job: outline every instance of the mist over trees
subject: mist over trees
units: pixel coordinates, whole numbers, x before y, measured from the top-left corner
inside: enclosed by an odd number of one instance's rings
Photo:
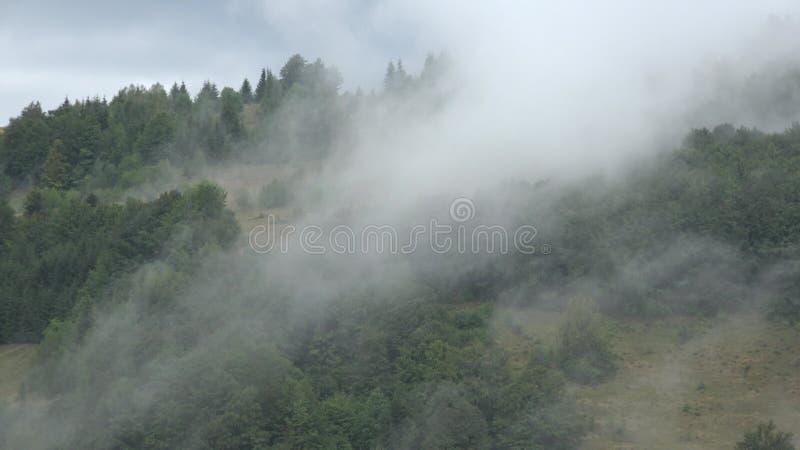
[[[277,72],[265,67],[236,89],[206,81],[193,97],[184,84],[123,87],[112,99],[69,100],[47,113],[33,101],[0,134],[0,343],[39,343],[36,361],[15,403],[0,412],[0,448],[577,448],[595,421],[579,411],[568,387],[603,384],[614,377],[621,363],[605,327],[605,318],[640,320],[674,316],[706,317],[764,306],[759,313],[777,322],[800,323],[797,253],[800,237],[800,125],[788,123],[783,131],[769,132],[726,124],[688,130],[682,143],[616,179],[599,177],[574,181],[524,180],[493,187],[479,195],[508,226],[536,222],[543,240],[557,250],[547,256],[516,251],[497,256],[436,255],[424,250],[397,260],[331,258],[307,259],[300,255],[259,256],[241,251],[242,230],[232,209],[304,208],[297,180],[279,179],[240,194],[205,181],[143,200],[128,196],[132,189],[158,179],[201,174],[210,166],[324,162],[346,156],[361,132],[358,117],[434,117],[458,87],[450,83],[448,57],[429,55],[419,75],[409,74],[400,59],[387,63],[382,90],[374,94],[341,92],[342,76],[334,66],[293,55]],[[504,304],[563,308],[555,342],[532,342],[521,359],[496,338],[495,309]],[[789,448],[791,436],[776,431],[771,422],[746,435],[739,448]],[[9,206],[11,192],[26,192],[20,209]],[[797,92],[797,75],[783,78],[787,90]],[[794,113],[780,102],[777,115]]]
[[[44,112],[36,101],[27,107],[5,128],[0,161],[11,184],[30,183],[43,187],[90,190],[107,187],[128,187],[142,182],[160,160],[182,167],[197,163],[213,163],[248,156],[270,161],[307,158],[316,159],[324,157],[336,142],[336,130],[343,127],[346,103],[339,91],[341,76],[335,68],[325,66],[320,59],[310,63],[294,54],[280,70],[280,78],[276,78],[270,70],[263,70],[254,92],[246,78],[239,91],[229,88],[219,89],[212,81],[206,81],[193,99],[183,83],[174,85],[167,91],[162,85],[125,87],[110,100],[96,98],[74,101],[67,100],[54,111]],[[243,127],[244,116],[257,122],[258,126]]]

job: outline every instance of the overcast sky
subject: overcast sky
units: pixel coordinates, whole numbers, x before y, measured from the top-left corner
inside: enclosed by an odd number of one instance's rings
[[[121,87],[131,83],[151,84],[156,81],[166,85],[183,79],[194,93],[203,80],[210,79],[218,84],[238,87],[246,75],[252,82],[264,65],[277,71],[291,54],[298,52],[310,60],[320,57],[327,63],[335,64],[343,72],[347,90],[360,86],[368,89],[380,84],[388,58],[405,57],[410,68],[419,67],[426,52],[438,45],[430,32],[418,29],[402,15],[388,13],[384,6],[369,0],[341,1],[165,1],[151,0],[123,1],[79,0],[75,1],[45,0],[0,0],[0,47],[4,53],[0,65],[0,124],[4,124],[32,100],[40,100],[46,110],[53,108],[67,96],[72,99],[101,94],[110,99]]]
[[[744,2],[710,1],[645,2],[626,0],[603,2],[537,2],[501,0],[493,2],[406,0],[222,0],[214,1],[0,0],[0,125],[32,100],[40,100],[45,109],[52,109],[66,97],[73,99],[97,95],[111,97],[122,87],[131,83],[146,84],[185,81],[194,93],[204,79],[238,88],[245,75],[253,82],[264,65],[277,71],[291,54],[298,52],[310,60],[319,57],[341,69],[347,90],[360,86],[367,90],[380,85],[387,60],[402,57],[409,71],[417,72],[427,52],[444,50],[461,57],[474,57],[473,66],[512,69],[525,60],[520,77],[540,76],[543,67],[552,69],[555,78],[582,77],[599,66],[593,61],[623,61],[633,55],[645,64],[675,60],[686,65],[688,55],[700,58],[720,56],[727,40],[747,34],[770,15],[792,14],[794,0],[768,0]]]

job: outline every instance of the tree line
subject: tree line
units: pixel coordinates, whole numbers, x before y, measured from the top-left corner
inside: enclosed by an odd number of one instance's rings
[[[193,98],[184,83],[175,83],[169,90],[158,83],[148,87],[133,85],[123,88],[109,101],[99,98],[72,101],[68,100],[52,111],[44,111],[38,101],[26,106],[18,116],[11,119],[0,138],[0,189],[4,192],[15,186],[26,183],[48,188],[93,191],[101,188],[134,186],[144,181],[157,163],[165,160],[176,167],[189,168],[246,157],[267,161],[322,158],[330,152],[362,94],[341,93],[342,76],[335,67],[326,65],[319,59],[309,62],[297,54],[290,57],[277,74],[263,68],[254,89],[246,78],[238,90],[230,87],[219,88],[207,80]],[[386,80],[386,96],[409,89],[415,84],[427,85],[442,72],[443,61],[430,55],[418,79],[390,65]]]

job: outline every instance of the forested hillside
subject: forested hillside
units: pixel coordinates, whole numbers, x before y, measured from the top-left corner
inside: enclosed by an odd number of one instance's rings
[[[183,84],[123,87],[112,99],[67,100],[51,112],[32,102],[0,133],[0,344],[38,343],[35,359],[13,399],[0,399],[0,448],[167,448],[234,449],[267,448],[578,448],[605,418],[587,414],[582,393],[602,390],[633,363],[615,341],[632,327],[672,320],[695,324],[744,312],[772,321],[782,338],[800,333],[800,264],[800,125],[787,123],[784,131],[770,132],[727,124],[688,130],[682,142],[619,174],[556,180],[546,178],[505,180],[475,194],[476,201],[506,226],[537,225],[537,239],[552,251],[531,254],[514,249],[504,255],[441,254],[425,249],[403,256],[278,254],[260,255],[248,247],[244,219],[286,209],[281,226],[302,225],[310,218],[354,227],[365,206],[336,201],[325,182],[367,134],[389,138],[410,121],[433,122],[456,93],[447,56],[429,56],[418,75],[406,73],[401,61],[388,63],[383,88],[371,93],[341,91],[342,77],[335,67],[293,55],[277,73],[264,69],[252,85],[246,78],[238,89],[207,83],[193,96]],[[203,178],[214,169],[253,165],[265,171],[309,161],[334,168],[245,187],[241,196]],[[760,420],[722,444],[744,443],[739,448],[791,448],[793,437]],[[527,339],[524,325],[502,317],[508,308],[558,315],[546,339]],[[146,185],[178,187],[148,198],[136,189]],[[361,125],[362,117],[390,118],[385,129]],[[693,339],[692,329],[679,330],[681,342]],[[15,209],[8,200],[21,193],[25,200]],[[748,445],[773,438],[776,447]],[[799,417],[790,410],[779,425]],[[797,72],[785,87],[796,90]],[[612,322],[624,330],[612,336]]]

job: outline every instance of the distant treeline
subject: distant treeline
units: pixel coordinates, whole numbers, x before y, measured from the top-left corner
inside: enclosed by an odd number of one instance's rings
[[[638,167],[621,181],[593,178],[560,192],[547,216],[530,214],[531,224],[549,218],[541,227],[542,238],[553,243],[552,256],[520,260],[514,272],[535,291],[564,288],[582,283],[593,286],[592,294],[607,312],[638,316],[654,316],[678,313],[712,315],[718,312],[767,300],[772,306],[772,315],[793,322],[800,321],[800,267],[797,262],[800,242],[800,126],[796,124],[783,132],[771,133],[728,125],[693,130],[685,139],[682,146]],[[537,198],[536,189],[532,188],[528,196]]]
[[[37,101],[24,108],[19,116],[11,119],[0,138],[0,192],[20,183],[32,182],[39,186],[58,189],[81,188],[85,190],[113,187],[130,187],[147,180],[148,170],[161,161],[168,161],[176,167],[190,167],[245,157],[271,162],[322,158],[330,152],[352,113],[365,96],[361,91],[340,93],[342,78],[336,67],[327,66],[320,60],[309,62],[299,55],[293,55],[276,74],[266,68],[262,70],[254,88],[247,78],[238,90],[228,87],[221,89],[208,80],[193,98],[184,84],[174,84],[168,90],[158,83],[150,87],[132,85],[122,89],[111,100],[92,98],[81,101],[66,101],[54,110],[45,113]],[[417,86],[433,84],[443,71],[443,59],[429,56],[419,77],[414,77],[405,72],[401,62],[388,64],[383,96],[402,95]]]

